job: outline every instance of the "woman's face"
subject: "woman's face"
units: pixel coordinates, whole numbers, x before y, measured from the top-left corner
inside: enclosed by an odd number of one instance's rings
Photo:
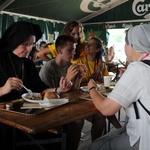
[[[129,44],[125,43],[125,53],[129,62],[132,62],[133,60],[134,51],[133,51],[131,46]]]
[[[35,42],[35,37],[36,36],[32,35],[30,37],[23,42],[17,47],[15,48],[13,52],[19,57],[26,57],[30,51],[31,51],[33,46]]]
[[[74,37],[74,38],[76,41],[77,43],[78,41],[79,40],[81,31],[80,32],[81,28],[78,26],[77,26],[73,28],[72,32],[70,32],[70,36]]]
[[[88,40],[88,43],[86,45],[85,50],[87,55],[93,54],[92,55],[97,53],[99,50],[97,43],[94,39],[92,39]]]
[[[130,45],[126,43],[125,46],[125,51],[127,58],[129,62],[137,61],[142,54],[141,52],[138,52],[134,50],[133,49]]]

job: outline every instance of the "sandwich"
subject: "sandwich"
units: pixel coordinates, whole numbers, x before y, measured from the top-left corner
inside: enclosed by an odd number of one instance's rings
[[[54,92],[45,92],[43,98],[43,99],[47,98],[48,99],[54,99],[58,98],[57,94]]]

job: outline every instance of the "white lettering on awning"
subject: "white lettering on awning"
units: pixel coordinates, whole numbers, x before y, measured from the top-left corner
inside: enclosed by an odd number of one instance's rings
[[[89,7],[90,3],[93,7],[94,8],[99,8],[99,9],[105,5],[102,3],[106,1],[104,0],[82,0],[81,4],[80,5],[81,10],[84,12],[91,13],[96,11],[98,10],[90,10]]]
[[[134,14],[138,16],[142,16],[149,12],[150,10],[150,4],[144,4],[145,0],[134,0],[132,7],[132,10]]]

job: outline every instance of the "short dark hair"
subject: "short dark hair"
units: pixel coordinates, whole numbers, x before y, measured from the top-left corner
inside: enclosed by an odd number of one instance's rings
[[[67,42],[76,43],[75,39],[71,36],[66,34],[61,34],[63,35],[59,35],[56,40],[55,44],[56,46],[56,51],[58,47],[61,47],[62,48],[66,46],[67,44]]]
[[[48,44],[44,41],[41,41],[40,43],[40,47],[44,44]]]

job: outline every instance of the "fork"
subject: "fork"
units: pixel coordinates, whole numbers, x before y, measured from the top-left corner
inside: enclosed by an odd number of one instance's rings
[[[22,84],[21,84],[24,89],[32,96],[33,94],[33,92]]]

